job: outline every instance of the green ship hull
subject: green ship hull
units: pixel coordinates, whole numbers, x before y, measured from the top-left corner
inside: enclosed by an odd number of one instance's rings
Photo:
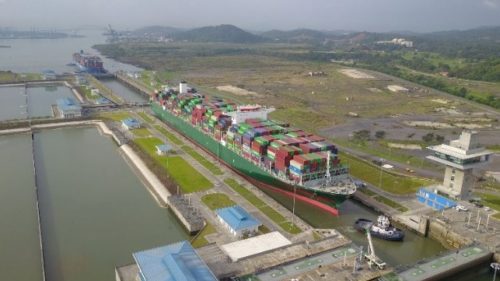
[[[223,163],[234,171],[265,191],[281,189],[290,192],[294,192],[294,186],[275,177],[248,160],[238,154],[203,132],[199,129],[183,119],[162,108],[159,104],[152,102],[151,109],[156,116],[178,132],[189,139],[198,146],[218,159],[220,159]],[[350,196],[339,194],[333,194],[300,187],[296,187],[296,193],[329,205],[337,209],[341,203],[345,201]]]

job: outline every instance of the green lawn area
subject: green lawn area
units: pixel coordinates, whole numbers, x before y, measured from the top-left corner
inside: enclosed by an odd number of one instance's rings
[[[482,193],[478,195],[482,198],[482,203],[486,206],[490,207],[490,208],[500,212],[500,196],[498,196],[490,194],[484,194]],[[494,217],[500,218],[498,215]]]
[[[137,137],[143,138],[146,137],[150,137],[151,135],[150,131],[146,128],[137,128],[139,129],[134,129],[130,131]]]
[[[215,194],[210,194],[206,195],[201,198],[202,202],[206,205],[212,210],[228,207],[236,205],[236,203],[229,198],[226,194],[218,193],[213,193]]]
[[[159,125],[156,125],[155,127],[158,131],[164,135],[173,143],[177,145],[183,145],[183,142],[170,132],[166,130],[166,129]]]
[[[146,122],[152,124],[150,123],[154,123],[154,121],[149,115],[144,112],[138,112],[138,116],[139,114]]]
[[[204,157],[195,151],[195,150],[188,146],[182,146],[182,149],[196,160],[211,172],[215,175],[221,175],[223,174],[222,170],[215,165],[209,161]]]
[[[207,190],[213,187],[212,183],[183,159],[178,156],[172,156],[166,157],[157,155],[155,146],[163,142],[157,138],[139,138],[134,140],[134,142],[152,157],[162,166],[175,181],[177,183],[184,193],[189,193]]]
[[[350,164],[350,172],[353,176],[380,188],[388,192],[396,194],[406,194],[415,193],[420,187],[432,184],[432,182],[424,179],[412,177],[408,177],[394,174],[358,159],[344,153],[340,153],[340,157],[344,163]],[[383,186],[379,186],[381,182]]]
[[[199,248],[204,246],[208,244],[208,242],[205,238],[205,236],[216,232],[215,228],[210,224],[207,223],[207,224],[191,241],[192,246],[195,248]]]
[[[264,213],[268,217],[274,222],[279,225],[282,229],[292,234],[297,234],[303,231],[300,228],[288,221],[278,212],[272,208],[250,191],[241,185],[233,179],[228,178],[223,181],[232,188],[252,204]]]
[[[131,114],[128,112],[118,111],[120,112],[110,112],[100,113],[99,116],[103,118],[108,119],[115,121],[121,122],[123,119],[132,118]]]

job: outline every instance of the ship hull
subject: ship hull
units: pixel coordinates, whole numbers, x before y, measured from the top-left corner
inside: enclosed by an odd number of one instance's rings
[[[162,108],[160,105],[153,102],[150,107],[156,116],[178,132],[189,139],[198,146],[218,159],[225,165],[248,180],[253,184],[265,191],[272,191],[281,190],[286,192],[290,195],[296,192],[296,194],[328,205],[336,209],[350,196],[348,195],[334,194],[308,189],[301,187],[296,187],[273,176],[250,161],[220,143],[181,118]],[[306,202],[312,200],[302,200]]]

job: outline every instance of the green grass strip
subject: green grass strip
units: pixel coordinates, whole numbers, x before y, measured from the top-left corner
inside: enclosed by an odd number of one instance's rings
[[[232,188],[253,205],[261,211],[269,218],[274,222],[279,225],[282,229],[292,234],[297,234],[302,231],[299,227],[286,220],[286,218],[278,212],[272,208],[250,191],[235,181],[234,179],[228,178],[223,181]]]
[[[149,115],[144,112],[138,112],[138,115],[142,117],[140,118],[143,118],[146,122],[151,124],[155,122],[154,121]]]
[[[201,164],[211,172],[215,175],[222,175],[223,171],[218,167],[197,152],[192,148],[188,146],[182,146],[182,149]]]
[[[402,212],[404,212],[408,211],[408,209],[400,204],[383,196],[378,195],[374,197],[373,197],[376,201],[380,202],[388,206],[398,210]]]
[[[218,193],[212,193],[214,194],[209,194],[204,196],[201,198],[202,202],[206,205],[212,210],[228,207],[236,205],[236,203],[229,198],[226,194]]]
[[[211,182],[182,158],[178,156],[159,156],[156,152],[156,145],[162,144],[161,140],[157,138],[139,138],[134,140],[135,143],[156,160],[175,181],[177,183],[184,193],[189,193],[207,190],[213,187]]]
[[[159,125],[156,125],[155,128],[161,133],[165,136],[173,143],[177,145],[183,145],[183,142],[175,136],[175,135],[168,131],[166,129]]]
[[[192,246],[195,248],[200,248],[210,243],[206,240],[205,236],[216,232],[215,228],[210,224],[207,223],[207,224],[191,241]]]

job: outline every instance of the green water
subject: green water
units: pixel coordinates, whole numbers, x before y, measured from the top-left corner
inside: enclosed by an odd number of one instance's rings
[[[142,96],[134,90],[131,89],[120,82],[114,79],[105,79],[101,80],[101,82],[115,93],[124,99],[128,102],[144,102],[148,100]]]
[[[100,135],[95,128],[73,128],[42,131],[35,135],[36,164],[38,175],[38,184],[40,191],[40,207],[44,240],[46,268],[48,281],[63,281],[114,280],[114,266],[132,263],[132,252],[186,239],[187,235],[168,210],[160,208],[120,155],[111,139]]]
[[[52,110],[51,105],[56,104],[57,99],[68,97],[72,97],[77,101],[70,89],[64,86],[44,86],[28,87],[26,91],[28,95],[28,109],[26,106],[26,102],[25,87],[0,87],[0,103],[1,107],[0,114],[0,121],[16,119],[26,119],[28,115],[35,118],[40,117],[52,117]]]
[[[0,279],[14,281],[35,281],[42,280],[41,262],[36,211],[35,206],[35,194],[31,152],[31,135],[0,136],[0,261]]]
[[[358,245],[363,246],[366,251],[368,245],[366,235],[356,231],[353,227],[355,220],[361,217],[376,220],[378,214],[372,210],[352,200],[348,200],[341,205],[339,211],[341,216],[334,216],[320,210],[300,201],[296,201],[296,212],[299,216],[312,225],[317,228],[335,228]],[[431,257],[446,250],[441,244],[431,239],[419,236],[410,231],[405,231],[405,242],[394,242],[373,238],[376,254],[386,262],[392,266],[396,266],[412,264],[424,258]],[[278,194],[271,194],[277,201],[283,204],[290,209],[292,208],[292,200]]]
[[[45,87],[41,86],[27,88],[28,95],[29,111],[30,117],[52,117],[52,112],[51,105],[56,104],[57,99],[68,97],[72,97],[76,101],[78,101],[70,89],[64,86],[49,86]]]

